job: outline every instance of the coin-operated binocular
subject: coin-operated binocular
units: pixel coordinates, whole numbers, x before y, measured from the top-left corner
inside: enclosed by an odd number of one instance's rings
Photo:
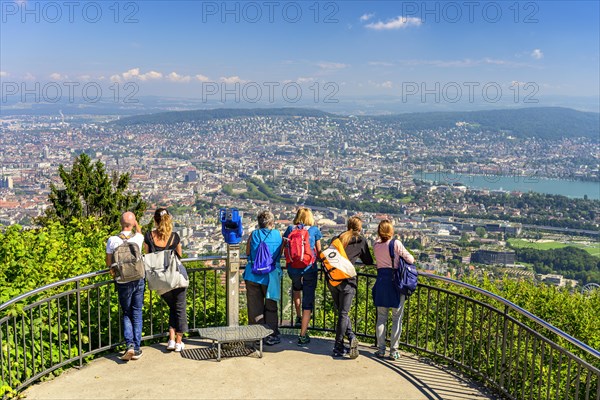
[[[226,243],[229,244],[238,244],[241,242],[243,233],[242,218],[239,212],[235,207],[230,209],[220,209],[219,214],[222,227],[222,234]]]

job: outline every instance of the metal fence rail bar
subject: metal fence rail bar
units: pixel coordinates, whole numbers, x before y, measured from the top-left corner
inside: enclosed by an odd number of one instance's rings
[[[400,345],[449,363],[485,382],[510,399],[600,399],[600,352],[583,343],[505,299],[475,286],[438,276],[422,273],[418,290],[405,304]],[[0,306],[0,376],[2,383],[17,391],[62,368],[84,365],[85,360],[103,352],[114,350],[123,345],[120,313],[116,290],[107,270],[101,270],[46,285],[14,298]],[[225,255],[184,259],[190,276],[188,295],[188,313],[190,332],[205,327],[227,325],[227,315],[224,266],[206,267],[200,263],[224,264]],[[376,313],[371,297],[371,291],[376,275],[359,273],[357,291],[350,317],[356,334],[364,340],[374,342]],[[155,293],[146,290],[144,314],[143,341],[156,340],[165,336],[168,326],[167,308]],[[336,324],[331,297],[324,278],[318,280],[314,315],[309,329],[324,332],[334,332]],[[289,278],[284,273],[281,281],[282,297],[279,313],[281,327],[294,328],[295,314]],[[245,296],[240,297],[240,321],[246,321]]]

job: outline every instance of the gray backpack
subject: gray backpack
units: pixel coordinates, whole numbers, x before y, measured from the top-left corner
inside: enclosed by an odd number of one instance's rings
[[[145,273],[144,264],[140,248],[136,243],[127,241],[134,235],[133,232],[131,236],[127,237],[121,233],[119,236],[124,242],[116,248],[113,254],[113,263],[110,268],[115,272],[115,280],[119,283],[125,283],[138,280],[145,277]]]

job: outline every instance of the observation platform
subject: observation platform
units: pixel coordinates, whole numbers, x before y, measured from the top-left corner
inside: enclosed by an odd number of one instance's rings
[[[29,399],[189,399],[402,399],[407,400],[436,399],[453,400],[501,398],[449,368],[429,363],[427,359],[404,353],[399,361],[381,360],[374,356],[375,349],[366,345],[359,346],[360,356],[355,360],[330,357],[334,342],[329,339],[313,337],[308,346],[300,347],[296,344],[296,336],[283,335],[281,344],[265,347],[262,359],[256,352],[246,356],[224,357],[221,362],[201,357],[211,346],[210,341],[193,336],[186,340],[186,349],[181,353],[167,352],[163,343],[144,347],[141,359],[127,362],[119,360],[119,353],[112,353],[94,360],[80,369],[71,368],[52,380],[32,385],[23,394]]]

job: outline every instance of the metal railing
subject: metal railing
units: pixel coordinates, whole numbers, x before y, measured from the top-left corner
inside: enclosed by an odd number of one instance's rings
[[[401,345],[420,354],[426,354],[439,362],[448,362],[511,399],[573,399],[600,400],[600,352],[575,339],[505,299],[477,287],[435,275],[421,274],[419,288],[405,304]],[[113,350],[124,344],[116,290],[108,272],[104,270],[75,277],[36,289],[0,305],[0,367],[2,384],[19,391],[42,378],[68,366],[78,367],[98,353]],[[188,293],[188,318],[191,331],[204,327],[227,325],[224,256],[185,259],[190,277]],[[374,341],[376,312],[371,297],[371,290],[376,278],[374,274],[359,273],[358,286],[351,317],[355,333],[366,341]],[[145,296],[143,340],[148,341],[164,337],[168,327],[167,307],[156,294],[147,290]],[[311,325],[313,331],[334,332],[336,321],[330,294],[324,279],[318,282],[315,310]],[[293,328],[295,313],[291,297],[291,281],[284,273],[281,281],[283,297],[279,309],[281,327]],[[240,297],[240,322],[247,321],[244,295]],[[205,267],[200,262],[214,262],[221,265]]]

